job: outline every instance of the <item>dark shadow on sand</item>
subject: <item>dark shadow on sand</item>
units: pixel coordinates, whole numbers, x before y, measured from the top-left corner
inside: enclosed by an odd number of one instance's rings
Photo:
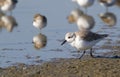
[[[111,57],[107,56],[95,56],[92,58],[105,58],[116,59],[120,59],[120,56],[119,56],[116,55]]]

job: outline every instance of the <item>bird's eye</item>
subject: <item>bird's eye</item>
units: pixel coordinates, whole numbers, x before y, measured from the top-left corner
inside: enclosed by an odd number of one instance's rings
[[[70,36],[67,38],[72,38]]]
[[[72,38],[74,36],[70,36],[67,38]]]

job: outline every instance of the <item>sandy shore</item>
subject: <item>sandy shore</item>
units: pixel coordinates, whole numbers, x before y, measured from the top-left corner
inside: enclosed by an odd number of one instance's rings
[[[88,59],[84,59],[84,58],[80,60],[81,59],[61,59],[50,62],[47,62],[41,65],[31,65],[19,64],[18,66],[14,66],[6,68],[0,68],[0,77],[120,77],[120,59],[118,58],[94,58],[88,57]]]

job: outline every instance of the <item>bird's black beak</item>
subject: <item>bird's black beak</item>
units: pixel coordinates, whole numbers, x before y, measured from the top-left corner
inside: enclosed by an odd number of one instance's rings
[[[67,41],[65,39],[61,45],[65,44]]]

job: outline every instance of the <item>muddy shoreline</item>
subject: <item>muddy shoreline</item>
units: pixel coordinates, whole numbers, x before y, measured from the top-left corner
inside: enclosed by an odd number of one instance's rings
[[[61,59],[49,62],[47,62],[41,65],[32,65],[18,64],[18,66],[14,66],[6,68],[0,68],[0,77],[120,77],[120,59],[118,58],[94,58],[88,57],[88,59],[83,58],[83,59],[79,60],[81,59],[72,59],[74,58],[68,59]]]

